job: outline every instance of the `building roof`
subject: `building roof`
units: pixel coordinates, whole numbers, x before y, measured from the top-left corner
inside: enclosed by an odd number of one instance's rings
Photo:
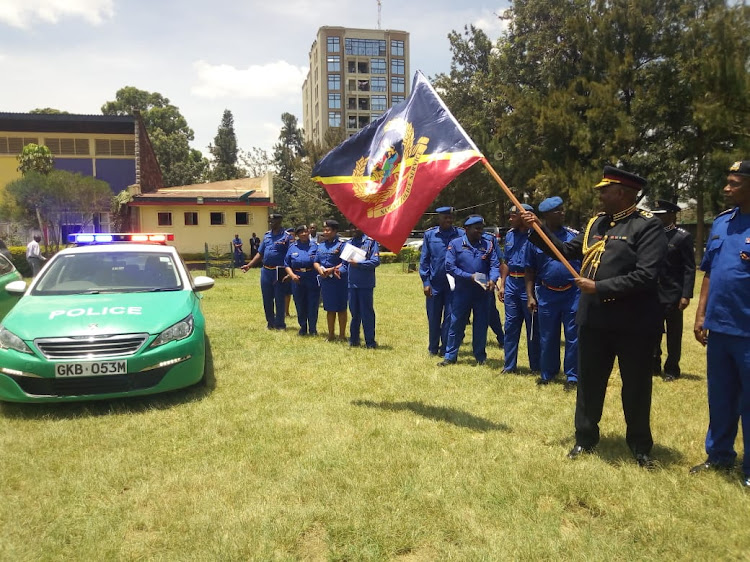
[[[171,203],[196,204],[197,198],[201,197],[204,203],[233,203],[242,202],[258,204],[270,203],[270,194],[264,189],[263,182],[264,177],[258,178],[245,178],[198,184],[161,188],[152,193],[136,195],[130,204],[135,206]]]
[[[136,117],[129,115],[91,115],[69,114],[37,114],[0,112],[0,131],[27,132],[54,132],[87,133],[133,134]]]

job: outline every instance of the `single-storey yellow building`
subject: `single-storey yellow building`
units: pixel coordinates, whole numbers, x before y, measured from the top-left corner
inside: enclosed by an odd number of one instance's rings
[[[174,233],[174,246],[182,253],[203,253],[206,243],[210,251],[217,249],[222,252],[230,252],[233,237],[237,234],[244,243],[244,249],[247,254],[250,249],[248,240],[254,232],[260,239],[268,229],[268,210],[273,207],[273,174],[269,172],[264,176],[257,178],[246,178],[199,184],[162,188],[150,193],[137,193],[137,186],[132,200],[129,204],[132,231]]]

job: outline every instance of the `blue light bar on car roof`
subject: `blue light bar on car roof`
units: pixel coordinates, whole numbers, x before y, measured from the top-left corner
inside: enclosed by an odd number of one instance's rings
[[[68,243],[80,245],[86,245],[105,244],[123,242],[162,244],[166,245],[166,241],[174,241],[174,234],[158,233],[77,233],[68,235]]]

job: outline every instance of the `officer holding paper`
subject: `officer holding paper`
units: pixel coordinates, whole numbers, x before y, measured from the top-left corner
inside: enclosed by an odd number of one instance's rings
[[[483,365],[486,360],[486,343],[489,309],[487,299],[487,291],[493,291],[500,275],[498,255],[492,242],[483,237],[484,219],[478,215],[471,215],[464,221],[465,234],[451,241],[447,250],[445,267],[447,273],[455,278],[455,291],[447,346],[444,358],[437,366],[448,366],[456,363],[459,348],[463,340],[469,313],[473,313],[472,339],[473,353],[478,365]]]

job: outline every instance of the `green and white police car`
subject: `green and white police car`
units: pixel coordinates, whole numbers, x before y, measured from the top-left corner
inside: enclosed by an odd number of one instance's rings
[[[0,400],[15,402],[54,402],[102,399],[158,393],[192,385],[204,379],[206,360],[205,320],[200,308],[201,292],[214,286],[214,280],[208,277],[192,278],[176,249],[165,244],[174,235],[156,234],[79,234],[69,236],[75,246],[62,250],[49,260],[27,289],[25,281],[10,282],[5,289],[12,295],[23,295],[0,324]]]

